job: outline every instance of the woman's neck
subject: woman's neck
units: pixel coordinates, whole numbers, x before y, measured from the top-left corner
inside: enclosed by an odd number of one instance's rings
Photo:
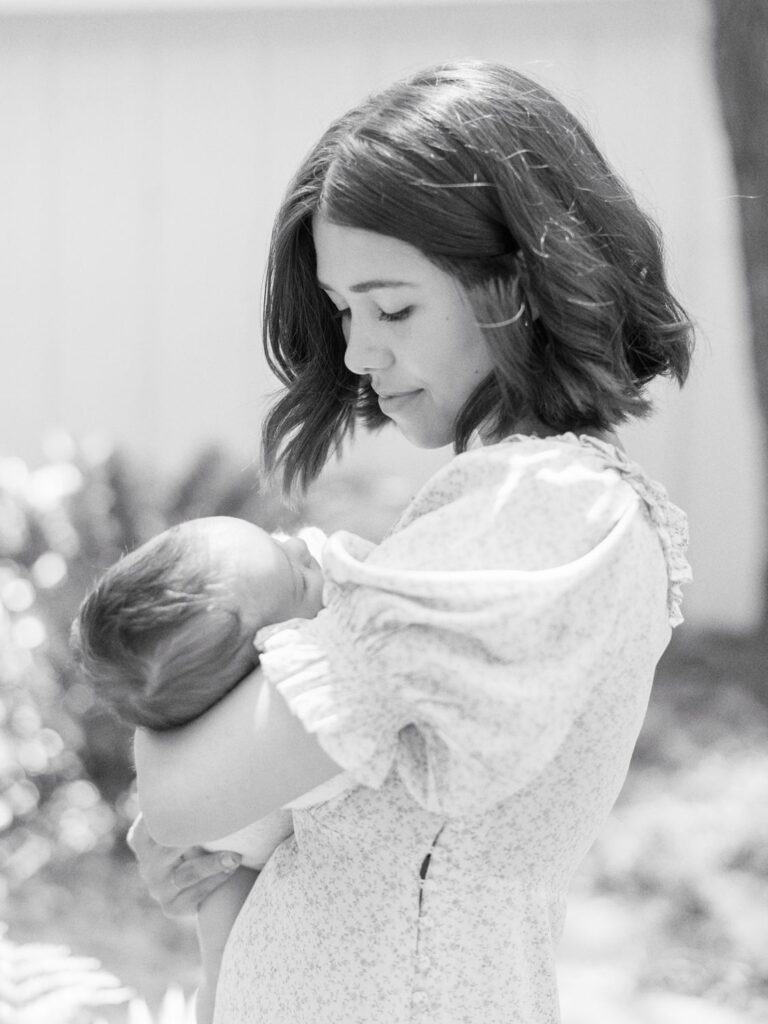
[[[620,450],[624,450],[620,440],[616,432],[612,430],[600,430],[593,428],[578,428],[568,431],[559,430],[548,426],[534,417],[524,417],[516,423],[506,436],[517,434],[528,435],[542,438],[556,436],[565,433],[572,433],[579,436],[586,435],[614,446]],[[480,440],[483,445],[492,444],[502,439],[480,429],[479,434]]]

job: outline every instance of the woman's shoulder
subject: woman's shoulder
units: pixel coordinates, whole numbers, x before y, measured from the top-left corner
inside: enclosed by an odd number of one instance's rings
[[[592,551],[623,523],[632,518],[637,552],[662,549],[669,573],[671,620],[679,621],[680,585],[692,577],[686,557],[688,530],[685,514],[669,500],[666,491],[616,445],[589,435],[565,434],[547,437],[520,435],[457,455],[430,479],[412,500],[379,550],[383,559],[390,559],[405,567],[417,552],[420,562],[432,561],[444,568],[466,570],[506,568],[533,571],[564,566]]]
[[[580,557],[595,547],[638,500],[637,490],[618,467],[621,454],[611,446],[570,435],[543,438],[517,435],[498,443],[477,448],[456,456],[424,485],[396,524],[390,538],[404,531],[415,543],[428,543],[432,536],[457,568],[511,568],[529,570],[552,568]],[[469,562],[480,557],[483,564]],[[485,543],[473,542],[484,537]]]
[[[513,496],[516,502],[536,494],[546,505],[564,505],[562,498],[567,496],[567,506],[578,517],[597,495],[635,495],[647,505],[663,509],[671,504],[664,487],[649,476],[640,464],[631,459],[618,444],[586,434],[565,433],[551,436],[513,435],[497,443],[477,447],[459,454],[432,476],[415,496],[396,525],[397,529],[431,509],[446,505],[478,492],[497,493],[499,499],[505,502]],[[610,514],[610,505],[604,505],[597,512]]]
[[[620,450],[612,445],[587,435],[561,434],[551,436],[513,435],[499,442],[476,447],[458,454],[428,480],[409,506],[409,511],[454,500],[477,489],[490,490],[496,488],[520,490],[536,488],[547,494],[555,487],[572,489],[590,484],[605,489],[616,483],[616,475],[605,471],[614,468],[622,458]]]

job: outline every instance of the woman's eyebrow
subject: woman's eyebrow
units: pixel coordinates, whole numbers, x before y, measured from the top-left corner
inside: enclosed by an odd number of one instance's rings
[[[409,282],[383,279],[374,279],[350,286],[350,291],[354,293],[365,293],[372,290],[384,288],[408,287],[413,285]],[[318,280],[319,287],[327,291],[334,291],[333,287]]]

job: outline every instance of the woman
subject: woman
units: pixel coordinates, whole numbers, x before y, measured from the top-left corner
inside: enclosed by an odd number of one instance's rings
[[[659,374],[686,378],[692,341],[690,323],[666,287],[658,234],[577,121],[546,90],[501,64],[465,62],[428,69],[370,99],[328,128],[292,182],[274,229],[265,302],[266,351],[286,389],[264,426],[267,463],[281,466],[288,486],[310,482],[359,418],[372,428],[391,420],[416,446],[454,444],[460,454],[423,488],[380,547],[337,551],[321,615],[259,634],[263,667],[199,722],[171,736],[139,735],[136,751],[141,802],[156,844],[141,827],[132,840],[154,893],[166,907],[194,905],[221,878],[221,864],[177,848],[226,834],[345,773],[346,790],[319,789],[294,816],[295,836],[277,849],[255,885],[229,939],[217,1000],[217,1023],[403,1024],[413,1021],[549,1024],[559,1019],[553,953],[562,925],[567,883],[617,797],[643,717],[656,663],[680,617],[680,585],[688,576],[684,517],[619,449],[613,428],[650,410],[644,387]]]

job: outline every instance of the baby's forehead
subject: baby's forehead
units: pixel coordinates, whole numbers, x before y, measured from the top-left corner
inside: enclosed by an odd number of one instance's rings
[[[241,549],[244,545],[259,545],[270,549],[277,544],[267,531],[252,522],[234,517],[217,516],[192,520],[180,526],[187,531],[194,542],[209,545],[212,549],[233,550]]]
[[[265,574],[272,576],[284,560],[279,543],[265,530],[249,521],[226,517],[213,517],[197,522],[195,543],[201,547],[210,566],[226,572],[228,576],[252,579],[258,578]]]

